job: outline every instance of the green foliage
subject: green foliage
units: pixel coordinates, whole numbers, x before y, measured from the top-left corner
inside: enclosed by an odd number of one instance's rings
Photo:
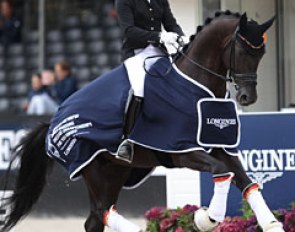
[[[242,212],[242,218],[247,220],[254,216],[254,214],[250,206],[246,200],[244,198],[242,202],[242,208],[238,211]]]

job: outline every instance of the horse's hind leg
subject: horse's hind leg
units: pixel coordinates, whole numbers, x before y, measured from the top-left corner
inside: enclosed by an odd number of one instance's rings
[[[106,224],[112,228],[120,232],[125,230],[120,228],[129,228],[124,231],[136,232],[141,230],[130,222],[129,222],[116,212],[110,209],[117,201],[119,193],[130,172],[130,167],[119,166],[110,162],[102,156],[99,156],[83,169],[82,174],[90,194],[91,210],[90,214],[85,224],[86,232],[102,232],[104,229],[104,225]]]
[[[90,213],[86,221],[84,226],[86,231],[87,232],[99,232],[104,230],[104,224],[98,218],[97,212],[98,214],[95,201],[92,196],[92,194],[89,190],[88,193],[89,191],[90,209]]]

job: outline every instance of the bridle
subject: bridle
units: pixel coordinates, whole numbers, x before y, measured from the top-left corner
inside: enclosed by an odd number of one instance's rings
[[[237,26],[234,33],[233,34],[231,39],[228,44],[229,44],[230,48],[230,65],[228,75],[226,76],[221,75],[209,69],[195,61],[184,53],[182,49],[178,49],[178,53],[179,53],[189,61],[200,69],[201,69],[223,80],[227,82],[235,82],[235,84],[236,88],[240,88],[239,87],[236,82],[239,81],[248,82],[252,83],[256,85],[257,83],[257,73],[235,73],[235,46],[237,41],[237,37],[240,36],[238,32],[239,30],[239,26]],[[228,46],[225,46],[225,50],[226,48]]]

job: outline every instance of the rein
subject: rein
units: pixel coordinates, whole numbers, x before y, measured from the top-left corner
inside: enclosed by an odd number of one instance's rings
[[[179,53],[189,61],[200,69],[201,69],[225,81],[233,82],[238,80],[242,81],[257,83],[257,73],[235,73],[235,47],[237,39],[238,32],[239,30],[239,26],[237,26],[233,35],[230,41],[231,50],[230,51],[230,61],[229,74],[226,76],[221,75],[209,69],[195,61],[184,53],[181,49],[178,49],[178,53]]]
[[[219,74],[213,71],[198,63],[185,54],[183,51],[179,50],[178,52],[189,61],[196,66],[201,69],[215,76],[220,78],[225,81],[229,81],[231,82],[233,81],[232,78],[225,76]]]

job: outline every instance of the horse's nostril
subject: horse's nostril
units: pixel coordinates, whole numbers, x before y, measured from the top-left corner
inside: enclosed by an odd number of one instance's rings
[[[247,103],[248,102],[248,98],[247,95],[242,95],[240,99],[240,102],[243,103]]]

